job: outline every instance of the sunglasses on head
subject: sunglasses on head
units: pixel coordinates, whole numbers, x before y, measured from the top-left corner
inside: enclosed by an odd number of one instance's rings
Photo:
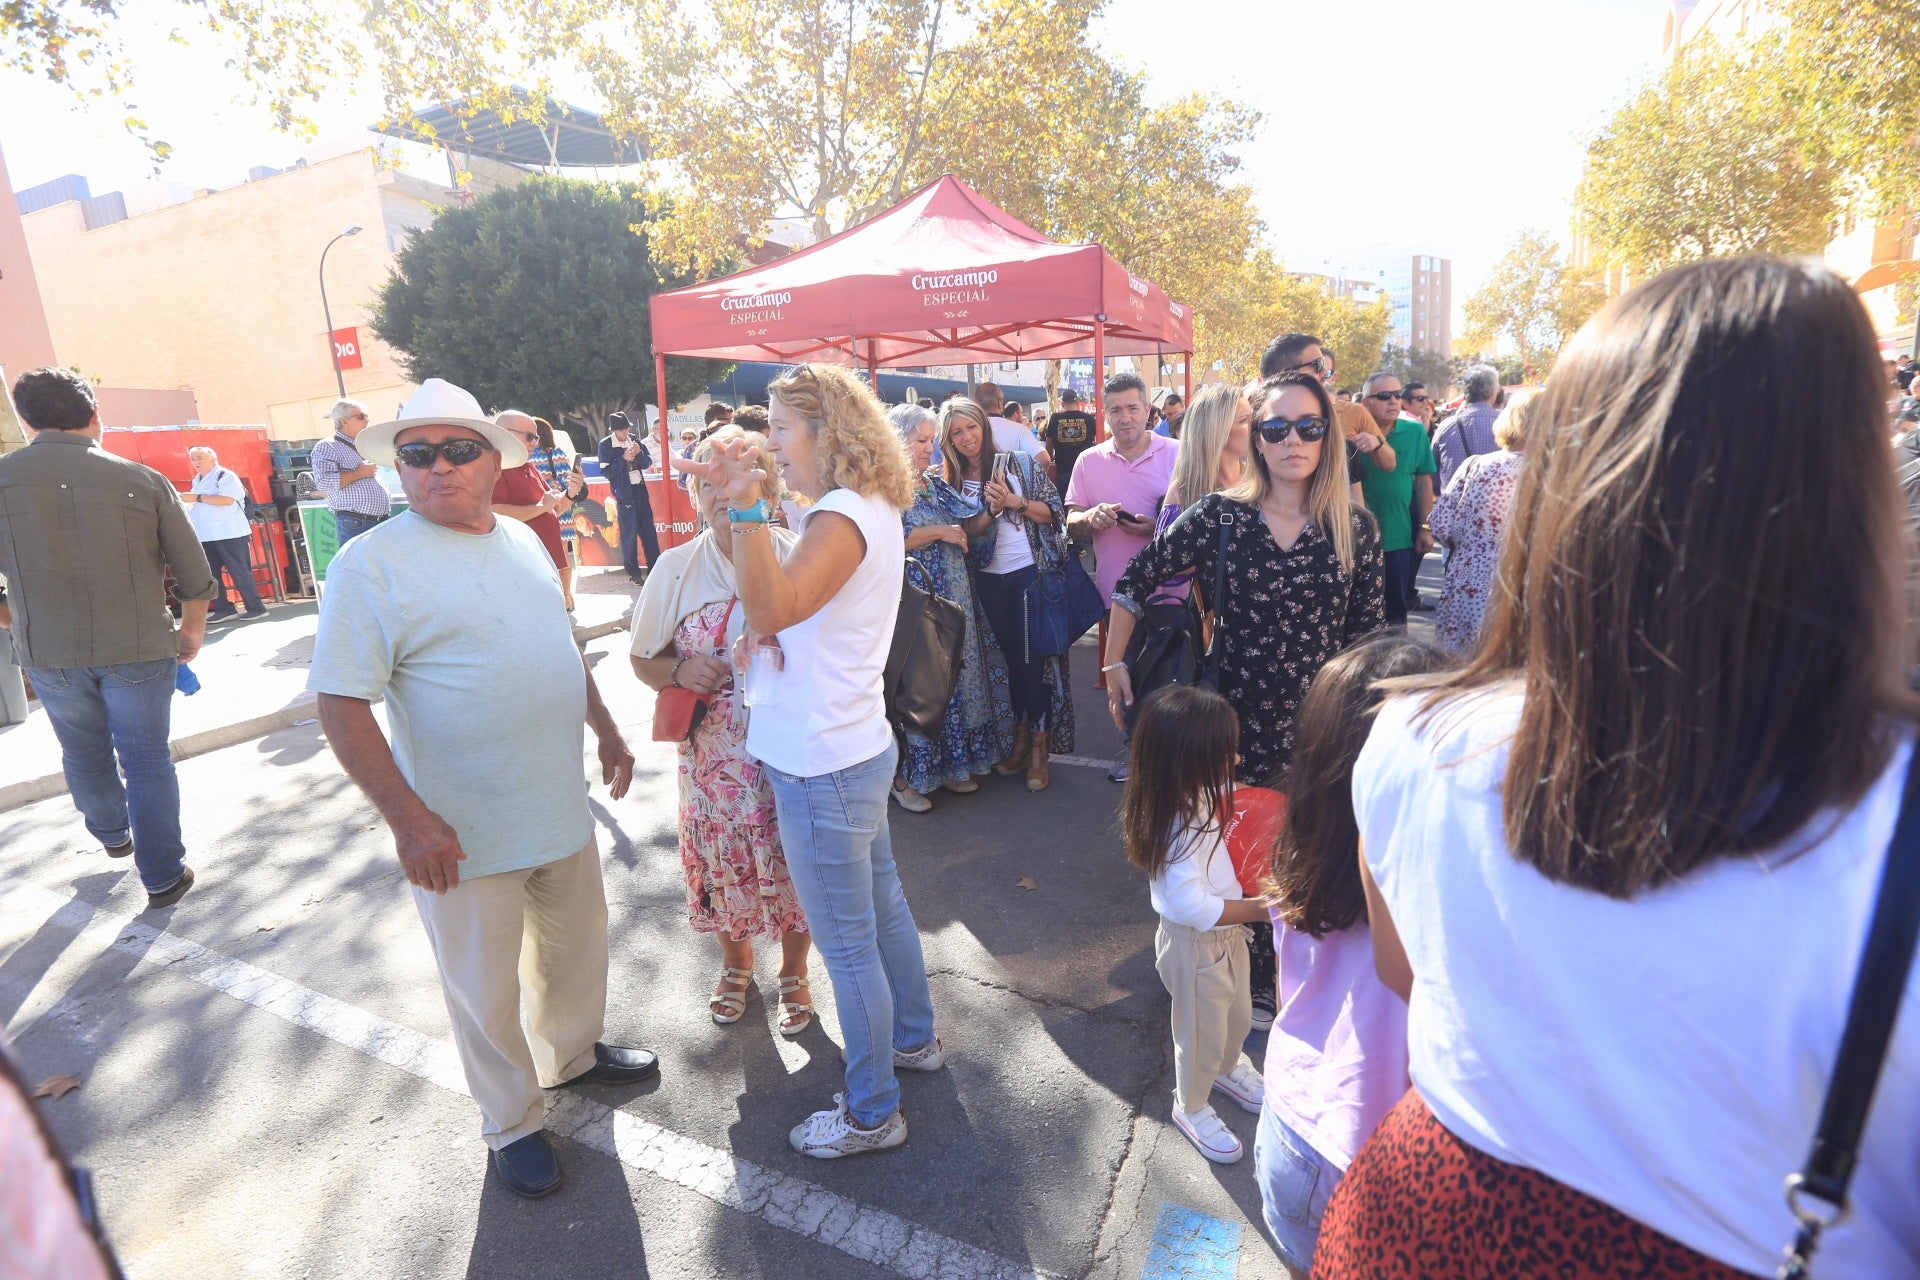
[[[1271,444],[1278,444],[1286,440],[1290,434],[1297,434],[1301,441],[1311,443],[1323,439],[1329,427],[1326,418],[1316,415],[1309,415],[1296,419],[1276,418],[1261,422],[1257,429],[1262,439]]]
[[[444,457],[451,465],[462,466],[474,462],[489,450],[489,446],[473,439],[460,438],[434,443],[410,443],[399,447],[394,451],[398,462],[412,469],[424,470],[430,468],[437,457]]]
[[[1381,402],[1399,401],[1403,399],[1402,393],[1398,391],[1383,391],[1365,395],[1360,398],[1369,399]]]

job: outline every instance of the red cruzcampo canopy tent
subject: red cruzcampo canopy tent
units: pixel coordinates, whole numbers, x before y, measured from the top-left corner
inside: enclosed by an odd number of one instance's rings
[[[666,449],[665,359],[670,355],[742,361],[825,362],[863,366],[871,373],[881,367],[1092,357],[1102,375],[1106,356],[1192,352],[1192,313],[1155,285],[1129,272],[1098,244],[1057,244],[984,199],[964,182],[947,174],[885,212],[784,259],[650,298],[651,332],[660,389],[662,445]]]

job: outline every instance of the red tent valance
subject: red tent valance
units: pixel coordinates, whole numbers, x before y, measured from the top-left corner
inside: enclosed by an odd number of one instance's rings
[[[1150,282],[1132,274],[1097,244],[1057,245],[984,199],[965,183],[948,174],[864,223],[773,263],[650,298],[654,353],[733,360],[826,361],[872,366],[923,365],[1183,352],[1191,350],[1191,312]]]

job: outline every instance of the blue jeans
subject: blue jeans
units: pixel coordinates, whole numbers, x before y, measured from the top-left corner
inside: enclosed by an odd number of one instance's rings
[[[847,1106],[861,1126],[881,1125],[898,1109],[900,1092],[894,1074],[892,1050],[918,1050],[934,1040],[934,1014],[917,926],[906,902],[891,849],[886,799],[896,770],[897,746],[891,744],[879,756],[837,772],[806,778],[764,767],[775,798],[781,838],[792,883],[833,987],[846,1054]]]
[[[71,796],[92,835],[107,846],[121,845],[131,836],[141,879],[149,893],[163,892],[178,882],[185,868],[180,822],[180,795],[169,742],[171,700],[175,692],[176,660],[170,657],[153,661],[97,667],[28,669],[27,674],[50,719],[62,749],[64,773]]]
[[[974,578],[976,593],[1007,667],[1011,711],[1016,722],[1028,724],[1035,732],[1048,732],[1051,703],[1045,680],[1045,658],[1029,654],[1029,637],[1024,607],[1026,588],[1037,579],[1037,567],[1029,565],[1005,574],[978,572]]]
[[[389,517],[368,515],[349,511],[334,512],[336,525],[336,547],[342,547],[353,538],[375,527]]]
[[[1254,1149],[1256,1178],[1261,1192],[1263,1218],[1288,1267],[1304,1276],[1310,1269],[1327,1204],[1345,1171],[1331,1164],[1285,1124],[1271,1107],[1261,1108]]]
[[[241,596],[247,613],[260,613],[264,607],[258,593],[251,560],[252,539],[250,535],[202,542],[219,591],[211,609],[212,615],[228,615],[235,612],[220,578],[223,570]]]

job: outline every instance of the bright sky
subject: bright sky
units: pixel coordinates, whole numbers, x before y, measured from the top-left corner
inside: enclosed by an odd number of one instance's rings
[[[1535,226],[1563,239],[1584,135],[1598,126],[1656,61],[1663,0],[1263,0],[1111,0],[1097,37],[1110,52],[1148,67],[1156,93],[1219,90],[1265,113],[1265,122],[1242,156],[1272,243],[1291,267],[1313,270],[1349,266],[1388,247],[1454,259],[1456,306],[1518,230]],[[255,164],[287,165],[306,145],[273,131],[262,112],[237,99],[240,83],[211,49],[168,44],[162,23],[188,11],[155,4],[129,35],[139,65],[138,104],[155,132],[176,148],[160,177],[191,187],[233,185]],[[78,171],[97,193],[136,186],[152,177],[150,157],[107,106],[77,107],[65,91],[0,71],[0,142],[16,189]],[[378,96],[367,86],[318,107],[322,142],[354,139],[379,110]]]

